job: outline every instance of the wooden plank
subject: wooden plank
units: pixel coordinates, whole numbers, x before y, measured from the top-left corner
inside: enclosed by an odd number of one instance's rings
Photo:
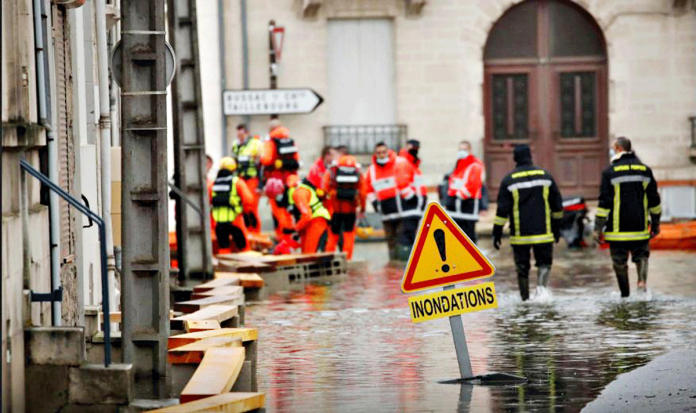
[[[111,323],[121,323],[122,321],[122,317],[121,312],[110,312],[110,319]],[[100,311],[99,314],[99,325],[101,325],[104,321],[104,313]]]
[[[172,336],[168,338],[168,348],[173,349],[188,344],[208,338],[215,337],[239,337],[244,342],[257,340],[258,334],[257,329],[253,328],[222,328],[218,330],[212,330],[201,332],[189,333]]]
[[[244,295],[244,288],[241,286],[224,286],[201,292],[192,292],[191,299],[193,300],[205,298],[212,296],[218,296],[222,295],[233,296],[240,296],[240,297]]]
[[[187,384],[180,395],[180,399],[181,403],[189,402],[216,395],[230,391],[240,373],[245,357],[245,349],[242,347],[231,348],[211,348],[206,351],[200,364]]]
[[[211,348],[222,347],[242,347],[242,339],[238,337],[212,337],[206,339],[200,340],[174,349],[168,350],[168,362],[172,364],[200,364],[206,351]]]
[[[264,285],[264,281],[262,277],[258,274],[252,273],[247,274],[239,274],[240,284],[245,288],[262,288]]]
[[[177,317],[171,320],[172,324],[176,323],[182,326],[179,328],[171,328],[176,329],[183,329],[183,322],[187,320],[214,320],[221,323],[238,315],[238,306],[224,305],[212,305],[195,312]]]
[[[262,277],[255,273],[242,273],[232,272],[216,271],[213,276],[217,279],[224,279],[231,278],[238,279],[241,286],[245,288],[260,288],[264,286],[264,282]]]
[[[185,320],[184,322],[185,330],[188,332],[195,332],[212,330],[216,330],[221,328],[220,323],[215,320]]]
[[[228,277],[222,278],[217,278],[202,284],[195,286],[193,291],[195,293],[208,291],[216,288],[228,286],[232,286],[239,285],[239,278],[232,276]]]
[[[248,393],[236,392],[234,393],[226,393],[215,396],[209,397],[192,402],[150,411],[152,413],[199,413],[210,412],[233,413],[241,413],[263,408],[265,405],[265,393]]]
[[[212,305],[244,305],[244,296],[233,296],[223,295],[221,296],[216,296],[200,299],[175,303],[173,308],[177,311],[181,311],[186,314],[191,313]]]

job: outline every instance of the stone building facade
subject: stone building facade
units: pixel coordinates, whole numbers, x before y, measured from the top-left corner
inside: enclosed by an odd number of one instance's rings
[[[340,87],[339,74],[351,82],[350,73],[335,73],[342,46],[344,63],[351,66],[356,47],[334,44],[340,37],[333,34],[339,21],[366,22],[384,21],[387,26],[386,55],[379,57],[379,67],[393,65],[393,123],[408,126],[408,137],[422,140],[422,168],[428,184],[435,185],[453,164],[457,143],[464,139],[473,141],[475,153],[486,160],[490,180],[502,176],[508,166],[500,166],[486,148],[487,136],[486,78],[487,73],[484,50],[495,25],[507,12],[526,4],[510,0],[423,1],[419,0],[307,0],[302,1],[256,0],[247,2],[249,88],[269,88],[269,20],[286,29],[278,82],[278,88],[310,87],[324,97],[325,102],[312,114],[280,116],[298,142],[307,168],[325,142],[324,127],[335,123],[337,105],[347,106],[336,89]],[[561,6],[574,9],[594,26],[603,45],[603,90],[593,97],[604,102],[604,108],[597,108],[596,116],[606,127],[599,145],[592,152],[594,161],[557,168],[547,164],[556,174],[597,176],[608,161],[609,141],[618,136],[631,137],[642,160],[655,169],[656,178],[664,183],[693,186],[696,179],[696,165],[690,156],[691,132],[690,116],[696,115],[696,11],[691,1],[669,0],[581,0],[575,1],[527,0],[544,7]],[[227,89],[243,89],[243,47],[241,1],[224,2],[225,80]],[[216,45],[216,22],[211,19],[200,26],[203,57]],[[254,133],[266,134],[268,116],[253,116],[250,123]],[[227,140],[232,142],[235,126],[242,117],[227,117]],[[208,96],[215,91],[217,70],[211,70],[206,89]],[[209,107],[219,102],[209,98],[206,113],[221,114],[221,109]],[[518,29],[528,23],[511,21],[505,24]],[[587,197],[595,190],[591,185],[579,191]],[[203,64],[210,67],[218,63],[211,59]],[[558,80],[547,78],[549,88]],[[361,76],[370,76],[369,66]],[[355,106],[370,104],[355,100]],[[359,48],[371,44],[359,41]],[[549,133],[558,133],[553,124]],[[220,146],[210,149],[215,155]],[[209,146],[216,137],[209,136]],[[200,9],[215,7],[209,4]]]

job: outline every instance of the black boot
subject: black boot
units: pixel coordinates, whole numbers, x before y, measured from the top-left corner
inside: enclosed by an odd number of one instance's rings
[[[529,281],[528,274],[523,276],[524,275],[518,274],[518,283],[522,300],[523,301],[525,301],[529,299]]]
[[[628,297],[630,294],[630,290],[628,272],[628,264],[623,264],[621,265],[614,265],[614,268],[622,297]]]

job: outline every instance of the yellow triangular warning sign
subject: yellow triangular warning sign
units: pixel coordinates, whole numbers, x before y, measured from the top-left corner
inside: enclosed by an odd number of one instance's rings
[[[489,277],[494,274],[495,269],[488,259],[480,252],[476,246],[442,208],[439,204],[433,202],[428,205],[405,271],[402,283],[402,292],[408,293],[445,286],[465,281]]]

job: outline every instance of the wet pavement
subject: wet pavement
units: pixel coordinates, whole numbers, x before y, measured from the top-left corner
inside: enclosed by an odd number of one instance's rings
[[[696,348],[696,254],[673,251],[654,251],[650,261],[649,292],[621,300],[606,250],[572,252],[563,247],[557,248],[550,285],[552,293],[521,303],[509,246],[497,251],[490,249],[490,240],[483,240],[483,250],[496,267],[495,283],[500,308],[462,315],[474,373],[503,372],[528,377],[526,385],[496,386],[447,385],[437,381],[458,378],[458,366],[447,318],[418,324],[411,323],[406,296],[399,291],[403,267],[387,264],[385,244],[357,244],[355,256],[367,260],[366,270],[358,271],[331,285],[308,285],[303,293],[271,295],[266,303],[247,308],[247,326],[259,327],[259,389],[267,393],[267,411],[340,412],[388,411],[417,412],[579,411],[620,374],[628,372],[673,349]],[[635,287],[636,275],[632,265],[630,286]],[[530,286],[535,286],[536,275],[532,273]]]

